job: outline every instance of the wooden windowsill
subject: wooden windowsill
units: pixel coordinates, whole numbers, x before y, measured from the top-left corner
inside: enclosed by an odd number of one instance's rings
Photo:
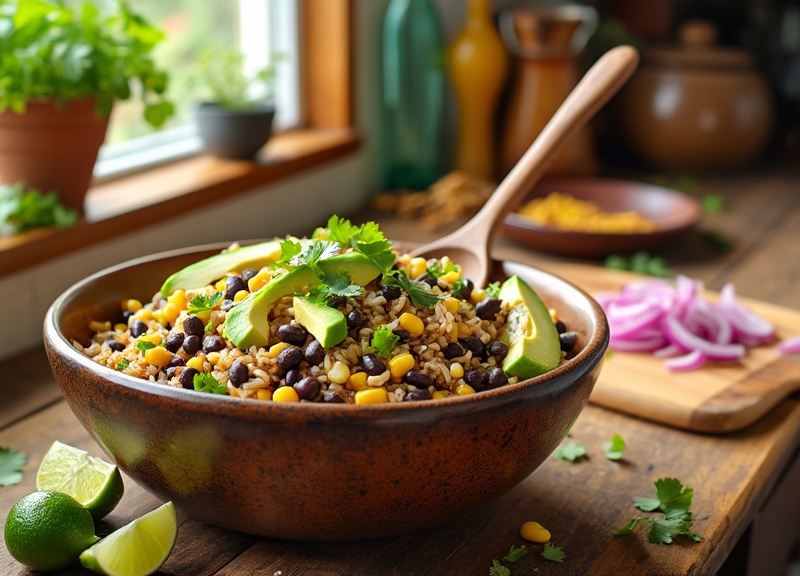
[[[66,229],[49,228],[37,230],[14,237],[0,238],[0,276],[10,274],[91,245],[167,219],[178,213],[186,213],[345,156],[358,149],[360,139],[351,128],[314,128],[275,135],[255,161],[235,161],[201,155],[99,185],[90,190],[85,205],[85,216],[73,227]]]

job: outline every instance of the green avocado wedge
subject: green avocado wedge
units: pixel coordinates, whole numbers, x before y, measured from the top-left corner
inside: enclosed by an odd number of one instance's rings
[[[537,376],[555,368],[561,362],[561,350],[558,332],[547,308],[532,288],[517,276],[512,276],[502,284],[498,297],[510,306],[508,320],[500,335],[501,338],[510,348],[501,366],[508,376],[516,376],[521,380]]]
[[[240,272],[246,269],[251,268],[256,270],[274,263],[281,257],[281,243],[283,239],[277,238],[272,240],[224,251],[194,263],[176,272],[167,278],[160,290],[163,297],[167,297],[177,289],[195,289],[206,285],[222,277],[229,272]],[[299,241],[304,249],[309,241],[304,239]]]
[[[338,309],[328,306],[323,303],[318,303],[301,296],[294,296],[293,301],[295,320],[317,339],[323,348],[329,348],[342,342],[348,335],[347,321],[343,313]]]
[[[232,308],[225,318],[224,335],[240,349],[247,349],[253,346],[262,347],[267,345],[269,337],[269,326],[268,315],[273,305],[283,297],[300,292],[307,287],[317,283],[317,276],[311,267],[303,265],[291,269],[270,281],[264,288],[251,294]],[[333,256],[317,263],[324,272],[346,272],[352,283],[364,286],[378,276],[381,272],[366,256],[355,252]]]

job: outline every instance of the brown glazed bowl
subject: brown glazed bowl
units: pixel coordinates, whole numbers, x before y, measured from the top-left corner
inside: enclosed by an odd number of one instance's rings
[[[45,348],[55,376],[70,407],[85,428],[121,470],[157,496],[171,501],[188,515],[229,529],[274,538],[327,541],[366,539],[409,532],[441,524],[499,496],[529,476],[557,446],[585,406],[600,371],[609,336],[606,320],[598,304],[580,289],[548,273],[519,264],[505,264],[505,273],[521,275],[579,336],[576,356],[546,375],[489,391],[435,401],[364,406],[308,403],[291,404],[239,399],[152,384],[98,365],[74,349],[71,340],[88,341],[88,320],[111,318],[123,298],[150,299],[167,275],[225,247],[216,245],[159,254],[125,263],[95,274],[69,288],[50,307],[44,325]]]

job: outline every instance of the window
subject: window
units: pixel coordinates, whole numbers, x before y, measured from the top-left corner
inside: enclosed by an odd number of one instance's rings
[[[275,91],[277,113],[275,123],[278,131],[300,124],[297,22],[298,14],[297,0],[175,0],[167,3],[162,0],[137,0],[131,7],[165,32],[166,38],[157,48],[153,58],[170,74],[169,96],[176,106],[176,115],[159,131],[149,127],[141,118],[141,104],[133,101],[118,103],[113,111],[106,141],[95,169],[96,176],[100,178],[133,170],[198,152],[201,146],[193,124],[192,108],[197,99],[189,80],[193,63],[200,52],[210,46],[234,45],[240,47],[246,56],[248,68],[257,68],[267,63],[273,54],[285,55],[278,67]]]

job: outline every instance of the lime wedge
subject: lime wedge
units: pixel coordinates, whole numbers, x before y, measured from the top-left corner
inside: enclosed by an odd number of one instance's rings
[[[172,502],[167,502],[158,508],[125,525],[82,552],[79,559],[83,566],[97,573],[107,576],[146,576],[154,573],[165,563],[174,546],[177,534],[177,522],[175,510]]]
[[[55,491],[68,494],[89,510],[94,520],[98,520],[110,512],[119,502],[122,497],[124,489],[123,481],[117,466],[91,456],[86,451],[55,441],[45,455],[39,467],[36,478],[37,491]]]

